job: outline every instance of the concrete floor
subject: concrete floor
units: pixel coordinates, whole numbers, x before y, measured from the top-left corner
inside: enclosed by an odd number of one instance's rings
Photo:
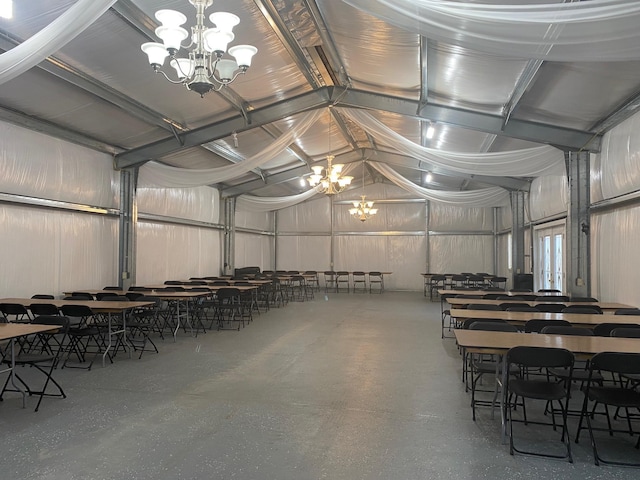
[[[23,410],[17,394],[8,394],[0,406],[0,479],[261,479],[479,479],[615,479],[638,478],[638,469],[594,466],[586,434],[574,450],[575,463],[509,455],[508,446],[500,444],[498,419],[492,420],[487,408],[481,409],[477,423],[472,421],[468,395],[460,381],[461,361],[453,340],[440,338],[439,303],[431,303],[418,292],[386,292],[382,295],[356,294],[318,294],[313,302],[295,303],[260,315],[242,331],[215,331],[193,338],[180,332],[177,342],[159,341],[160,354],[145,354],[141,360],[119,355],[113,365],[94,367],[93,371],[64,370],[56,372],[68,395],[67,399],[45,399],[39,412],[34,414],[35,398]]]

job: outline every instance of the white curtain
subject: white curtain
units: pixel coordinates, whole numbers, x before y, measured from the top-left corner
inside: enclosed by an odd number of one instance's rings
[[[640,59],[640,3],[636,0],[593,0],[587,1],[571,0],[565,4],[550,0],[546,3],[537,2],[529,4],[505,5],[486,4],[445,0],[342,0],[348,4],[398,27],[433,39],[488,53],[523,58],[533,58],[555,61],[620,61]]]
[[[564,156],[562,150],[546,145],[532,148],[513,151],[485,153],[468,153],[446,152],[421,146],[401,136],[379,121],[365,110],[346,108],[336,108],[340,113],[345,115],[378,140],[394,148],[400,153],[416,159],[460,173],[494,176],[531,176],[535,177],[543,175],[562,174],[564,170]]]
[[[505,206],[509,205],[509,193],[505,189],[498,187],[492,187],[483,189],[464,191],[441,191],[429,189],[421,187],[401,176],[386,164],[368,161],[368,163],[380,173],[396,185],[421,197],[431,201],[443,203],[455,206],[467,207],[471,206],[482,207],[490,207]]]
[[[0,55],[0,85],[16,77],[41,62],[61,48],[88,27],[116,2],[116,0],[79,0],[59,17],[46,27],[23,43]]]
[[[276,210],[292,206],[302,202],[312,197],[318,193],[314,188],[300,194],[282,197],[260,197],[246,194],[240,195],[237,199],[237,206],[245,210],[256,212],[264,212]]]
[[[209,185],[226,181],[240,176],[270,161],[302,135],[324,114],[324,109],[317,109],[303,115],[293,128],[289,129],[263,150],[239,163],[208,169],[187,169],[169,166],[154,162],[148,162],[140,168],[139,183],[149,187],[191,187]]]

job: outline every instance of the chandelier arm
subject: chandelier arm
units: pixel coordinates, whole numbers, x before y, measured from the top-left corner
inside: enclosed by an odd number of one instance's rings
[[[185,83],[181,80],[174,80],[169,77],[162,69],[155,67],[154,68],[154,73],[161,74],[167,80],[171,83],[174,84],[182,84]]]

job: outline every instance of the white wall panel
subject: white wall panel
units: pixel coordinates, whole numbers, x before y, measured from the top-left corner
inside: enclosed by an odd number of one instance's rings
[[[161,283],[167,280],[178,280],[204,276],[219,275],[221,271],[220,259],[221,255],[220,231],[211,229],[199,228],[180,225],[164,224],[139,221],[138,226],[137,237],[136,284],[140,285]]]
[[[276,268],[283,270],[310,270],[323,271],[331,269],[330,263],[331,253],[331,236],[279,236],[276,241],[277,243],[277,263]]]
[[[385,288],[391,290],[422,290],[423,278],[419,275],[425,271],[426,259],[426,241],[424,236],[337,236],[334,241],[335,245],[334,270],[352,270],[393,272],[390,276],[385,276]]]
[[[566,214],[569,202],[568,181],[566,176],[544,176],[534,179],[531,186],[529,198],[529,217],[534,221],[550,217],[559,214]]]
[[[592,262],[591,266],[592,286],[592,295],[601,300],[619,302],[640,307],[640,297],[638,293],[638,286],[640,282],[640,257],[638,253],[638,239],[640,235],[640,206],[632,206],[605,213],[594,214],[591,218],[591,242]]]
[[[235,253],[235,268],[259,266],[261,270],[267,270],[272,269],[271,262],[271,253],[274,243],[274,238],[263,235],[248,234],[236,232]]]
[[[331,210],[330,197],[322,195],[319,199],[306,202],[284,209],[278,211],[277,216],[277,231],[282,232],[330,232],[331,226],[331,218],[330,214]]]
[[[111,156],[33,131],[9,124],[0,122],[0,192],[82,204],[107,208],[117,207],[119,200],[119,173],[114,171]]]
[[[204,186],[192,188],[157,188],[139,187],[137,190],[138,212],[177,218],[193,220],[211,223],[219,223],[219,195],[216,189]]]
[[[636,114],[604,134],[601,153],[601,175],[602,195],[606,199],[638,190],[640,186],[640,136],[638,132],[640,128],[640,115]]]
[[[437,232],[476,231],[493,231],[493,213],[492,208],[463,208],[431,202],[429,216],[429,230]]]
[[[512,228],[513,220],[512,214],[511,207],[500,207],[498,209],[496,230],[499,231]]]
[[[438,273],[485,272],[493,273],[493,236],[489,235],[431,235],[429,241],[430,272]]]
[[[235,224],[236,228],[248,228],[263,231],[273,231],[273,224],[274,212],[256,212],[244,211],[238,208],[237,207],[235,215]]]
[[[64,291],[85,288],[100,288],[107,285],[117,284],[117,218],[90,214],[0,204],[0,246],[0,263],[2,271],[0,278],[0,291],[3,296],[29,297],[36,293],[59,295]]]

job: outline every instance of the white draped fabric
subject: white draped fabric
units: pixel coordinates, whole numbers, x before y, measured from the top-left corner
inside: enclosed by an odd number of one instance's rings
[[[274,158],[290,145],[323,115],[325,111],[321,108],[304,114],[298,122],[267,147],[253,156],[235,164],[207,169],[185,169],[161,164],[157,162],[148,162],[140,168],[140,184],[150,187],[191,187],[209,185],[226,181],[235,178],[263,165]]]
[[[454,206],[465,207],[491,207],[508,206],[510,203],[508,190],[498,187],[492,187],[483,189],[464,191],[441,191],[429,189],[419,186],[400,175],[388,165],[382,163],[369,161],[369,164],[393,183],[399,187],[414,194],[431,201],[443,203]]]
[[[0,55],[0,85],[14,78],[38,64],[57,51],[88,27],[116,2],[116,0],[79,0],[59,17],[39,32],[19,45]]]
[[[318,192],[313,188],[300,194],[282,197],[260,197],[246,194],[240,195],[237,199],[237,206],[245,210],[256,212],[264,212],[276,210],[289,207],[295,205],[315,196]]]
[[[608,0],[572,1],[563,4],[555,1],[510,5],[443,0],[342,0],[347,4],[398,27],[433,39],[488,53],[528,59],[532,58],[555,61],[620,61],[640,59],[640,3],[636,0]]]
[[[493,176],[526,176],[535,177],[545,175],[562,174],[564,170],[564,156],[562,150],[546,145],[532,148],[513,151],[485,153],[466,153],[448,152],[424,147],[409,140],[395,132],[364,110],[339,107],[337,110],[349,118],[379,141],[394,148],[400,153],[436,166],[460,173]]]

